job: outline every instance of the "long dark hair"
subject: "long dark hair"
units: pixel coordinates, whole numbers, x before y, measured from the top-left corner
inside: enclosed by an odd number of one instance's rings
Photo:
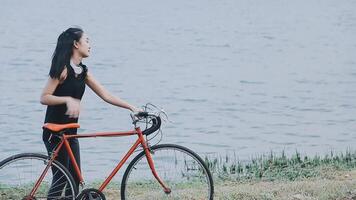
[[[65,31],[59,35],[56,47],[52,57],[51,70],[50,68],[49,76],[52,78],[60,79],[61,74],[64,69],[65,66],[69,66],[71,55],[72,57],[74,41],[79,41],[82,36],[84,31],[80,28],[78,27],[74,27],[76,28],[69,28]]]

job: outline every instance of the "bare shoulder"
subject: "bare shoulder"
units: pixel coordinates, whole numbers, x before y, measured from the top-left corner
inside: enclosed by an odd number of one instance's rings
[[[93,77],[93,75],[89,70],[87,73],[87,76],[92,77]]]
[[[64,82],[67,77],[68,73],[67,72],[67,67],[65,66],[60,76],[59,81],[60,84]]]
[[[90,81],[94,79],[94,77],[92,73],[88,71],[86,75],[86,78],[85,79],[88,84],[88,81]]]

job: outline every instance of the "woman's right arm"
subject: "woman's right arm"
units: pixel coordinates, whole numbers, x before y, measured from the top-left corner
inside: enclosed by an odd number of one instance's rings
[[[57,96],[53,95],[54,92],[57,87],[60,83],[59,79],[49,77],[49,78],[46,85],[43,90],[40,100],[41,104],[46,105],[57,105],[66,104],[67,108],[67,112],[65,113],[70,116],[69,117],[73,118],[77,118],[79,116],[80,108],[80,100],[78,99],[73,98],[69,96]],[[62,74],[66,74],[66,70],[65,69]]]
[[[59,84],[59,80],[58,79],[54,79],[50,77],[49,78],[46,85],[43,90],[40,100],[41,104],[46,105],[55,105],[66,104],[68,100],[68,97],[64,97],[54,96],[53,94],[56,88]]]

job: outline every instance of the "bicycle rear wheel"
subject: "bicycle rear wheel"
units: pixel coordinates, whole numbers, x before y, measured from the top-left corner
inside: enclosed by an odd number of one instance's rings
[[[77,193],[77,188],[72,177],[66,168],[58,162],[54,161],[49,169],[35,194],[33,198],[28,198],[36,182],[48,164],[49,157],[41,154],[31,153],[25,153],[23,154],[18,154],[10,157],[0,162],[0,199],[15,200],[29,199],[31,200],[64,199],[68,200],[70,199],[74,200]]]
[[[163,144],[151,147],[151,153],[155,168],[158,175],[167,186],[171,189],[171,193],[167,194],[164,192],[162,187],[154,177],[149,166],[144,152],[140,153],[131,161],[124,174],[121,185],[121,199],[125,200],[138,199],[177,199],[181,200],[186,199],[192,200],[193,199],[205,199],[212,200],[214,191],[213,180],[211,174],[203,160],[195,153],[187,148],[178,145],[170,144]]]

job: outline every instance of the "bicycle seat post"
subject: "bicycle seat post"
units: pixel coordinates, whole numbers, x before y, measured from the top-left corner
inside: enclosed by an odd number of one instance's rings
[[[51,133],[51,134],[48,140],[49,142],[50,143],[51,143],[51,139],[54,138],[59,138],[60,140],[60,142],[54,147],[50,153],[50,155],[49,155],[51,159],[53,159],[57,157],[58,156],[59,148],[58,150],[58,145],[60,145],[63,139],[65,132],[65,130],[63,130],[57,133]],[[61,146],[60,148],[62,148]]]

